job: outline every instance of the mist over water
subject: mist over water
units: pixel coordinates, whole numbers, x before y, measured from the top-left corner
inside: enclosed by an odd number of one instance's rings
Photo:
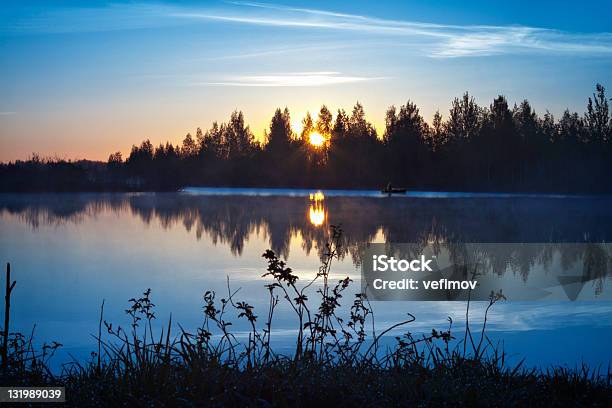
[[[170,315],[185,328],[196,328],[202,320],[202,295],[207,289],[226,295],[228,276],[232,289],[240,289],[237,297],[254,305],[256,313],[265,313],[268,299],[263,276],[266,265],[260,254],[269,248],[282,255],[304,281],[314,277],[324,250],[329,225],[341,225],[344,231],[343,259],[332,268],[333,280],[349,276],[354,280],[351,294],[360,290],[360,251],[367,242],[412,242],[444,246],[464,242],[592,243],[598,245],[612,240],[612,197],[519,196],[454,194],[432,196],[383,197],[373,192],[327,192],[318,198],[315,191],[291,190],[266,191],[209,189],[204,192],[125,194],[0,194],[0,261],[11,262],[17,284],[12,307],[14,329],[30,333],[35,322],[38,341],[56,340],[64,344],[64,352],[85,358],[95,343],[90,334],[97,332],[100,303],[105,299],[105,320],[127,325],[124,311],[128,299],[151,287],[160,325]],[[493,338],[504,339],[508,352],[526,356],[529,363],[537,365],[586,361],[600,363],[612,360],[606,339],[612,332],[612,304],[604,300],[589,302],[510,302],[494,306],[489,323]],[[418,320],[406,329],[416,332],[447,327],[447,316],[453,317],[455,330],[461,331],[465,313],[465,302],[374,302],[377,327],[382,328],[397,321],[410,311]],[[500,264],[499,273],[524,283],[546,270],[534,267],[544,254],[534,251],[491,260]],[[292,312],[284,307],[279,309],[272,339],[280,349],[291,349],[295,340]],[[584,285],[582,293],[609,299],[610,277],[606,271]],[[481,322],[483,305],[475,303],[470,321]],[[584,254],[566,254],[567,262],[579,260]],[[346,295],[345,305],[353,301]]]

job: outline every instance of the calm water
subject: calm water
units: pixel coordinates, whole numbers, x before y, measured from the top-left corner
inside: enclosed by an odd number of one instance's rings
[[[436,242],[441,244],[457,242],[612,242],[612,197],[581,197],[444,193],[413,193],[405,197],[383,197],[377,192],[323,191],[325,198],[316,202],[307,190],[189,189],[180,193],[154,194],[0,194],[0,262],[11,262],[17,285],[13,297],[12,320],[14,329],[29,333],[35,323],[38,340],[57,340],[65,345],[58,359],[85,358],[95,346],[91,334],[97,332],[100,303],[105,299],[105,319],[126,326],[126,301],[151,287],[159,321],[165,321],[170,314],[186,328],[196,328],[202,320],[202,293],[209,289],[225,294],[228,276],[233,289],[241,288],[237,297],[254,305],[257,313],[264,315],[267,305],[266,279],[261,277],[266,265],[260,255],[269,247],[286,258],[289,265],[305,280],[315,275],[329,224],[342,224],[345,234],[343,259],[333,269],[334,278],[352,277],[355,291],[359,290],[360,249],[366,242]],[[612,307],[608,269],[581,287],[576,298],[600,300],[569,302],[509,302],[494,306],[489,326],[493,340],[503,340],[507,351],[516,356],[525,356],[531,365],[572,364],[582,361],[606,366],[612,359],[608,341],[612,332]],[[446,328],[449,315],[460,333],[465,313],[465,302],[374,302],[377,327],[382,328],[398,321],[409,311],[418,318],[408,329],[415,332]],[[546,271],[537,267],[543,254],[531,253],[495,260],[506,266],[498,273],[525,283]],[[292,347],[295,333],[291,312],[284,305],[278,311],[273,338],[280,350]],[[472,323],[481,322],[483,304],[473,305]],[[566,254],[562,260],[572,263],[583,254]],[[238,321],[235,330],[245,329]]]

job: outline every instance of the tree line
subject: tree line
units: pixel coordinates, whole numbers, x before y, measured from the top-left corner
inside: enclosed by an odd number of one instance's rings
[[[234,111],[226,123],[214,122],[208,130],[197,129],[195,135],[187,134],[181,144],[164,143],[156,147],[148,140],[134,146],[125,161],[120,152],[111,154],[106,165],[34,160],[4,164],[0,168],[3,189],[7,190],[7,174],[28,185],[38,172],[54,172],[63,177],[83,179],[69,184],[81,189],[89,185],[91,189],[144,189],[173,190],[187,185],[343,188],[379,188],[387,184],[421,190],[612,192],[612,120],[604,87],[598,83],[583,115],[567,110],[556,120],[550,112],[538,116],[527,99],[511,107],[505,97],[500,95],[488,106],[481,106],[467,93],[453,100],[446,118],[437,111],[429,124],[412,101],[398,107],[392,106],[386,111],[384,132],[379,133],[367,119],[363,106],[357,102],[350,113],[340,108],[334,115],[324,104],[314,118],[309,112],[302,122],[302,131],[298,133],[292,129],[289,109],[276,109],[262,141],[256,140],[241,111]],[[308,142],[311,132],[321,135],[324,142],[316,147]]]

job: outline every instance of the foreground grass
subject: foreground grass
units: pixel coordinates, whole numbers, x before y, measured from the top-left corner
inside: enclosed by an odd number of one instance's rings
[[[172,364],[155,364],[124,370],[105,369],[100,373],[93,366],[54,381],[44,380],[38,384],[66,385],[69,405],[76,406],[293,406],[544,406],[610,406],[611,394],[609,383],[599,382],[587,375],[562,370],[545,373],[519,372],[499,369],[493,364],[465,360],[435,368],[426,368],[418,365],[386,369],[363,362],[350,365],[334,365],[317,362],[296,362],[278,360],[261,366],[241,369],[206,359]],[[26,378],[24,384],[33,385]]]
[[[328,281],[330,268],[341,244],[341,231],[333,227],[325,260],[313,280],[301,286],[290,268],[271,251],[265,253],[270,301],[264,318],[259,318],[249,304],[235,300],[228,283],[228,295],[220,300],[213,291],[204,294],[204,322],[194,334],[181,329],[178,333],[172,333],[172,321],[158,334],[153,329],[155,310],[149,289],[139,298],[132,299],[126,313],[132,318],[128,329],[104,321],[102,309],[98,334],[98,350],[89,362],[67,364],[58,376],[50,371],[47,364],[60,344],[53,343],[35,351],[31,339],[19,334],[5,336],[6,351],[3,356],[0,384],[14,386],[57,385],[66,386],[67,406],[234,406],[238,407],[389,406],[612,406],[612,373],[583,367],[573,369],[555,368],[544,371],[507,365],[503,351],[494,347],[486,333],[486,314],[495,303],[504,299],[501,293],[492,293],[485,315],[485,325],[474,333],[468,324],[461,330],[463,337],[449,346],[455,338],[450,318],[448,329],[416,337],[409,332],[397,339],[394,348],[381,349],[380,339],[393,329],[408,327],[415,317],[409,314],[405,320],[377,334],[372,327],[373,313],[366,296],[358,294],[353,298],[348,317],[338,317],[338,307],[350,282],[348,278],[332,283]],[[289,303],[299,323],[295,351],[291,356],[275,354],[270,345],[275,308],[281,300]],[[240,341],[232,334],[230,318],[245,319],[251,328],[247,341]],[[310,306],[308,290],[316,280],[323,281],[316,293],[321,301],[316,309]]]
[[[352,364],[336,364],[313,360],[295,361],[276,357],[270,362],[242,368],[222,362],[210,355],[204,355],[191,359],[176,358],[171,361],[156,358],[149,362],[128,365],[118,360],[102,365],[100,370],[95,363],[76,368],[56,378],[35,370],[2,378],[2,383],[8,385],[66,385],[67,405],[74,406],[237,406],[243,407],[292,406],[495,406],[610,406],[612,395],[609,374],[604,378],[589,371],[557,369],[545,372],[505,369],[497,362],[490,360],[459,359],[431,367],[415,363],[401,366],[383,367],[370,361],[356,361]]]

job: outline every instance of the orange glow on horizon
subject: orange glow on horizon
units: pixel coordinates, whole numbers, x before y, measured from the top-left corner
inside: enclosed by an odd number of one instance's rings
[[[34,121],[19,113],[0,117],[0,126],[3,131],[0,146],[0,162],[30,159],[33,152],[44,158],[59,158],[67,160],[80,160],[84,159],[106,162],[110,154],[120,151],[124,160],[129,157],[132,145],[139,145],[148,138],[154,146],[168,142],[179,147],[188,132],[194,137],[198,126],[205,133],[216,119],[220,124],[228,121],[226,111],[210,112],[209,116],[201,117],[199,112],[190,112],[191,107],[181,107],[185,110],[180,113],[161,113],[152,108],[140,111],[138,115],[129,118],[125,112],[113,112],[113,120],[109,120],[109,112],[105,111],[92,113],[88,110],[53,113],[49,112]],[[266,108],[247,106],[241,109],[245,115],[245,120],[255,135],[255,140],[263,145],[267,142],[266,136],[275,105]],[[298,136],[302,129],[302,116],[298,112],[307,111],[306,107],[290,107],[292,114],[291,127]],[[379,129],[384,129],[384,123],[379,124],[375,119],[383,116],[384,112],[377,112],[372,108],[371,122]],[[312,148],[327,146],[330,142],[329,135],[321,135],[325,138],[322,146],[317,146],[306,139]],[[351,107],[350,103],[328,105],[333,112],[336,106]],[[93,128],[89,125],[92,121],[102,124]]]

